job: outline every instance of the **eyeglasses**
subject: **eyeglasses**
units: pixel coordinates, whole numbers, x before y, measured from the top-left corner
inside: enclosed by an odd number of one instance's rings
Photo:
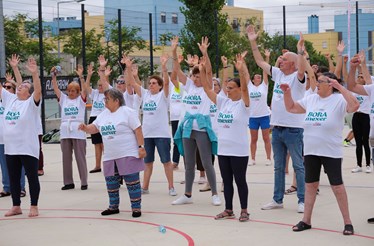
[[[329,83],[329,81],[317,80],[318,83]]]
[[[307,59],[306,57],[306,60],[310,60],[309,56]]]
[[[125,84],[125,81],[123,80],[117,80],[116,83],[119,84]]]
[[[26,82],[21,84],[17,87],[20,89],[25,88],[29,89],[30,88],[26,85],[29,83]]]
[[[3,88],[8,89],[6,90],[15,89],[14,87],[8,85],[4,85]]]

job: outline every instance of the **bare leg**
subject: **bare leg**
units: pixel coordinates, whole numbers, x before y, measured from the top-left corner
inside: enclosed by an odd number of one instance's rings
[[[38,207],[36,206],[30,206],[30,211],[28,216],[31,217],[35,217],[39,215]]]
[[[165,173],[168,183],[168,188],[171,189],[169,188],[174,188],[173,181],[173,166],[172,162],[167,162],[169,163],[164,163],[164,169]]]
[[[270,133],[270,129],[263,129],[262,131],[262,135],[265,146],[266,155],[269,160],[271,159],[271,150]]]
[[[4,216],[6,217],[18,215],[22,214],[22,211],[20,206],[13,206]]]
[[[349,209],[348,202],[347,194],[345,188],[343,184],[339,185],[332,185],[331,187],[333,191],[339,206],[341,212],[343,217],[344,223],[345,225],[350,224],[352,224],[349,213]]]
[[[146,163],[145,166],[144,175],[143,188],[144,190],[148,190],[150,182],[150,180],[153,170],[153,162],[149,163]]]
[[[257,147],[258,134],[258,130],[255,130],[251,129],[250,131],[251,139],[250,148],[251,152],[251,156],[252,160],[255,160],[256,153]]]
[[[313,209],[315,203],[316,197],[317,188],[319,187],[319,182],[314,182],[312,183],[306,183],[305,186],[305,200],[304,215],[302,221],[309,225],[311,225],[311,220]]]

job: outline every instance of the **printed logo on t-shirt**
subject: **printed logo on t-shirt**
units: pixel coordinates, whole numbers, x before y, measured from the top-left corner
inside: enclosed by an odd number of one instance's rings
[[[155,103],[153,100],[145,103],[144,103],[143,107],[143,111],[156,111],[157,107],[156,101]]]
[[[0,115],[3,115],[5,110],[5,109],[2,105],[0,108]]]
[[[109,136],[109,139],[114,137],[112,136],[116,134],[116,129],[114,125],[109,123],[110,124],[101,126],[100,130],[101,134],[104,138],[104,136]]]
[[[210,114],[213,114],[214,117],[214,115],[217,111],[217,106],[215,104],[211,104],[210,107]]]
[[[73,116],[78,115],[79,111],[78,107],[74,106],[67,106],[69,107],[65,107],[64,110],[64,114],[67,116]]]
[[[8,111],[5,117],[5,120],[12,121],[18,120],[20,116],[20,112],[18,111]]]
[[[250,95],[250,99],[255,100],[259,100],[260,99],[262,95],[261,92],[251,92]]]
[[[371,112],[369,113],[374,114],[374,103],[372,103],[371,108]]]
[[[104,109],[104,104],[105,103],[101,102],[94,101],[93,106],[93,108],[100,109]]]
[[[228,124],[232,124],[233,122],[233,114],[231,113],[222,113],[221,111],[218,115],[217,122],[219,123]]]
[[[182,96],[179,94],[172,94],[171,96],[171,100],[176,102],[180,103],[182,99]]]
[[[200,96],[201,95],[186,95],[183,100],[183,103],[190,105],[200,105],[202,100]]]
[[[274,96],[276,100],[281,100],[283,97],[283,92],[280,88],[280,84],[278,83],[276,84],[275,85],[273,93],[273,98]]]
[[[316,111],[314,112],[309,112],[305,119],[305,121],[314,122],[323,122],[327,120],[327,112],[320,111]]]
[[[364,98],[361,96],[356,96],[356,99],[359,101],[360,105],[364,102]]]

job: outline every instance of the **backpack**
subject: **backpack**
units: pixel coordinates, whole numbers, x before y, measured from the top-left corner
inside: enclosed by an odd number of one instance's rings
[[[58,137],[58,141],[57,142],[61,141],[60,140],[59,138],[60,136],[59,131],[58,129],[54,129],[48,132],[44,135],[43,134],[42,141],[44,143],[50,143],[52,139],[55,143],[57,137]],[[57,132],[58,134],[58,136],[54,136]]]

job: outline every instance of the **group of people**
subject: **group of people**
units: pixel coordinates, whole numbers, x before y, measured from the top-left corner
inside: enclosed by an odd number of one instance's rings
[[[141,216],[141,195],[149,194],[156,147],[164,168],[169,196],[177,196],[173,178],[173,171],[178,165],[182,154],[185,170],[185,192],[171,204],[178,205],[193,203],[192,190],[195,174],[196,163],[200,163],[200,171],[206,173],[207,185],[202,191],[211,191],[211,203],[217,207],[222,203],[217,191],[216,173],[214,167],[214,156],[218,155],[218,162],[223,184],[225,210],[214,217],[218,220],[236,217],[233,210],[234,180],[237,187],[241,207],[239,222],[249,221],[248,204],[247,165],[256,165],[256,155],[258,131],[261,127],[266,153],[266,165],[274,165],[274,191],[272,201],[262,206],[263,210],[283,208],[287,155],[291,157],[295,175],[293,185],[298,198],[297,212],[304,213],[303,219],[293,227],[293,231],[303,231],[311,228],[311,217],[319,185],[321,165],[327,175],[342,214],[344,223],[343,235],[354,235],[354,229],[349,214],[347,194],[342,179],[342,161],[343,153],[341,144],[345,113],[354,113],[354,122],[359,125],[355,134],[357,145],[357,165],[361,166],[363,145],[367,164],[370,167],[370,153],[367,149],[369,139],[368,124],[374,124],[369,115],[374,101],[370,76],[365,63],[365,55],[362,51],[351,59],[349,74],[341,77],[348,61],[343,57],[344,43],[338,43],[337,67],[332,71],[311,65],[302,34],[297,45],[297,54],[285,50],[274,66],[269,64],[270,51],[265,51],[265,61],[256,42],[258,35],[252,26],[248,26],[247,34],[255,61],[264,74],[251,76],[245,63],[246,52],[236,55],[234,65],[239,74],[239,78],[229,79],[227,75],[227,58],[223,56],[223,81],[213,77],[212,69],[208,54],[209,40],[204,36],[198,44],[202,57],[189,56],[187,60],[191,72],[187,76],[180,67],[185,58],[177,53],[178,37],[171,39],[172,54],[161,56],[162,74],[149,76],[147,89],[143,87],[137,72],[137,67],[130,58],[124,55],[121,61],[125,68],[116,81],[116,89],[108,83],[111,70],[103,56],[99,57],[97,89],[93,89],[90,84],[94,66],[88,65],[86,80],[83,75],[83,67],[79,66],[76,72],[81,83],[72,82],[67,86],[67,95],[57,87],[57,69],[51,69],[52,82],[62,113],[60,127],[64,190],[75,189],[72,171],[72,153],[74,152],[81,182],[81,190],[87,190],[86,133],[91,134],[95,150],[96,165],[89,173],[104,172],[110,206],[100,214],[107,215],[119,213],[119,189],[124,179],[129,194],[133,217]],[[33,77],[33,83],[26,81],[18,84],[16,96],[13,91],[17,84],[9,80],[0,88],[3,108],[4,141],[5,151],[6,162],[10,179],[10,189],[4,185],[4,192],[11,194],[14,206],[5,215],[10,216],[22,213],[20,203],[22,165],[26,171],[30,187],[31,205],[30,216],[38,216],[37,203],[39,194],[38,163],[40,148],[38,141],[38,123],[41,92],[36,63],[33,59],[29,59],[27,66]],[[16,138],[9,136],[26,122],[31,122],[30,141],[20,148]],[[83,124],[87,95],[92,99],[92,109],[89,124]],[[271,106],[267,106],[268,74],[273,79],[274,85]],[[168,72],[167,63],[171,58],[173,67],[172,72]],[[172,136],[174,140],[173,157],[170,152]],[[144,170],[144,179],[141,186],[140,172]],[[361,70],[356,82],[356,70],[359,66]],[[142,107],[142,124],[138,115]],[[270,126],[272,126],[272,137],[270,141]],[[271,148],[275,156],[271,161]],[[0,158],[4,178],[3,162]],[[168,125],[171,121],[172,133]]]

